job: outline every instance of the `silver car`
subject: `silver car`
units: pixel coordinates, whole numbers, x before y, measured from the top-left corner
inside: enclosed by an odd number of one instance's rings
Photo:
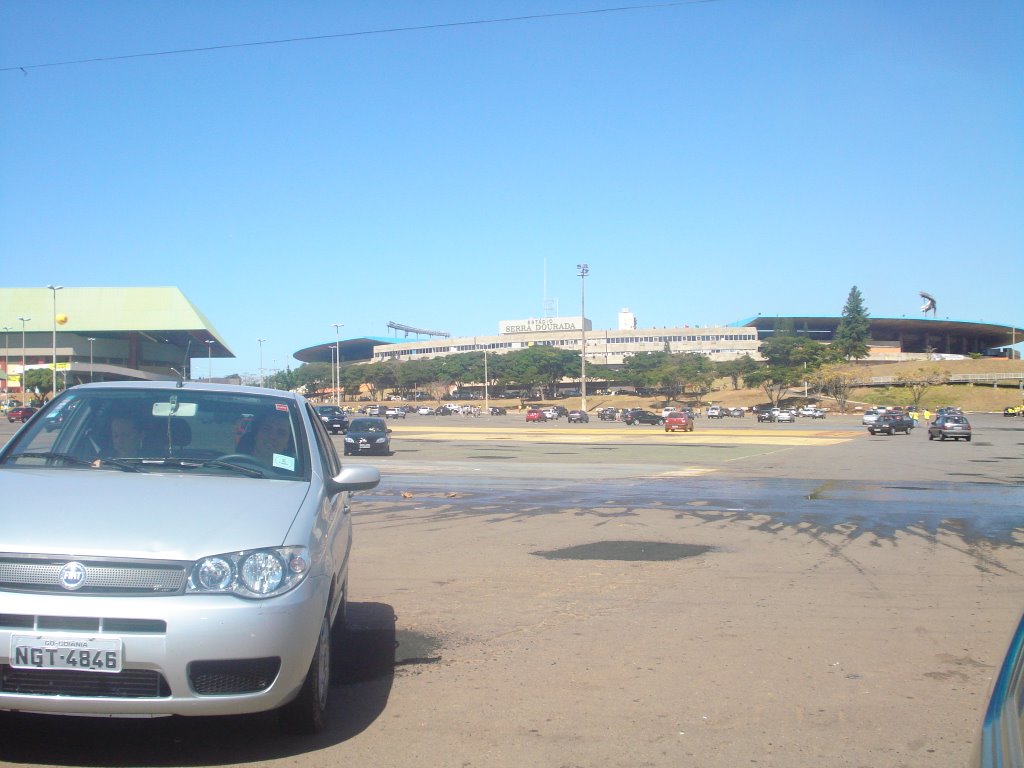
[[[0,511],[0,710],[105,716],[226,715],[278,709],[281,725],[290,732],[311,733],[322,727],[328,702],[332,652],[343,639],[351,536],[350,495],[377,486],[380,472],[369,466],[343,467],[317,413],[300,395],[257,388],[158,382],[78,385],[59,396],[0,449],[0,485],[5,503]],[[64,415],[54,429],[45,429],[49,412]]]

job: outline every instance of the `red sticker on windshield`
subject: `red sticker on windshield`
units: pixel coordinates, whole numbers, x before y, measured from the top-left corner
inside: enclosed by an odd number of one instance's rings
[[[274,405],[277,411],[282,411],[287,412],[289,407],[285,404],[281,404],[279,403]]]

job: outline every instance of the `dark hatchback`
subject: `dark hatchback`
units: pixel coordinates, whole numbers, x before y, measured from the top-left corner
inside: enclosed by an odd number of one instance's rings
[[[371,454],[390,455],[390,435],[392,430],[388,428],[384,419],[380,417],[359,417],[351,421],[344,439],[344,454]]]

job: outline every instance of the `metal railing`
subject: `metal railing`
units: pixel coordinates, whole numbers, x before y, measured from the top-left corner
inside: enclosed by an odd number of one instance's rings
[[[954,374],[949,376],[945,383],[990,383],[995,385],[1001,382],[1018,382],[1024,386],[1024,373],[973,373],[969,374]],[[899,376],[878,376],[861,380],[858,384],[862,386],[880,386],[900,384]]]

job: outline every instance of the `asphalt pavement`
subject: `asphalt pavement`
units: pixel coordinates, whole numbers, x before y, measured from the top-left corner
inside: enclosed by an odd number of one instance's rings
[[[501,417],[412,417],[391,421],[393,455],[345,459],[379,466],[384,481],[353,503],[356,539],[352,567],[352,637],[326,731],[312,739],[282,737],[269,717],[167,721],[67,720],[32,716],[0,717],[0,759],[11,765],[260,765],[505,766],[948,766],[968,763],[991,679],[1019,613],[1024,585],[1024,420],[975,413],[973,442],[930,442],[922,428],[909,435],[870,436],[852,415],[769,425],[748,419],[699,420],[692,434],[605,422],[526,424],[520,413]],[[0,441],[14,431],[3,422]]]

